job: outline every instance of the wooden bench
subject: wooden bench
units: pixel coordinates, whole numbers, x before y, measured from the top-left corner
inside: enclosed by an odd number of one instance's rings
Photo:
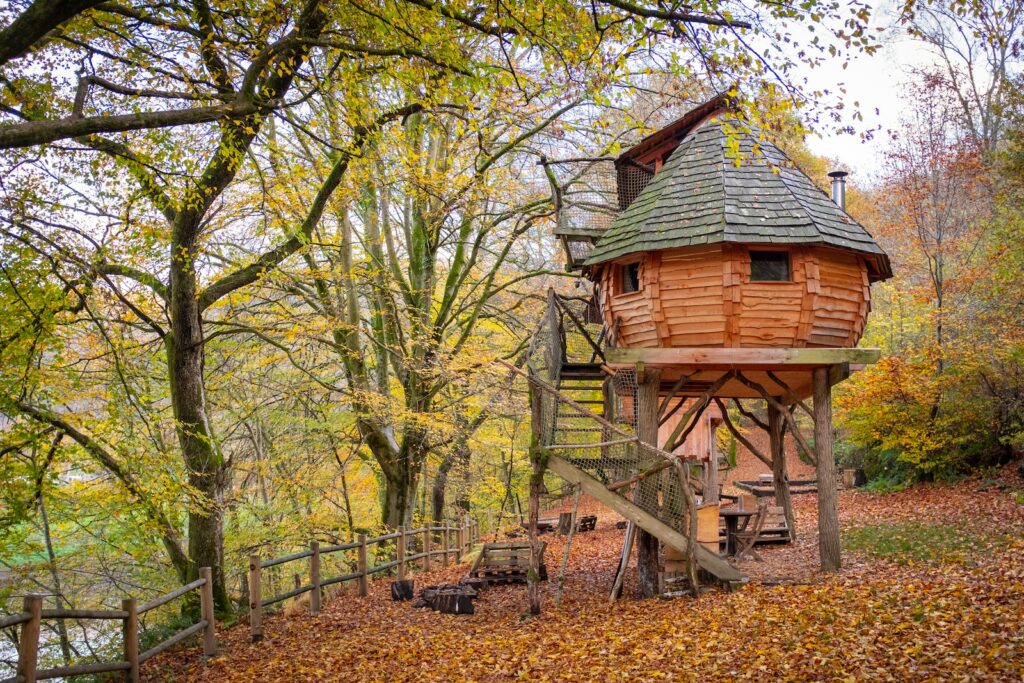
[[[513,583],[526,583],[529,569],[531,551],[529,542],[510,542],[485,543],[480,554],[469,571],[469,577],[483,579],[490,584]],[[541,544],[540,580],[547,580],[547,571],[543,559],[543,553],[547,543]]]
[[[781,543],[788,543],[793,540],[790,531],[782,506],[767,506],[766,516],[760,533],[755,545]],[[724,520],[720,520],[719,531],[719,543],[724,546],[726,539],[726,529]]]
[[[757,544],[774,543],[789,543],[792,539],[789,527],[785,516],[783,507],[779,506],[769,506],[765,509],[767,513],[759,536],[756,542]]]

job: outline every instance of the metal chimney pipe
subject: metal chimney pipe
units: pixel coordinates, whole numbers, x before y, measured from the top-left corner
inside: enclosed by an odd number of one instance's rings
[[[839,207],[845,211],[846,207],[846,178],[849,174],[844,171],[834,171],[827,174],[832,180],[832,199]]]

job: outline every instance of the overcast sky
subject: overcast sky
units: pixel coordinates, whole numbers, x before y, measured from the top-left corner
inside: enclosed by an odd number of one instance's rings
[[[806,74],[815,87],[830,87],[839,82],[845,83],[846,93],[844,99],[851,112],[854,101],[859,102],[864,122],[854,122],[847,113],[844,123],[852,124],[860,130],[882,128],[875,131],[873,140],[863,141],[859,135],[835,134],[824,124],[819,134],[808,136],[808,145],[816,154],[838,159],[851,173],[850,182],[868,185],[877,179],[891,129],[898,129],[903,107],[902,85],[907,81],[910,69],[935,62],[933,53],[920,42],[911,39],[898,27],[892,26],[892,11],[882,8],[876,15],[875,24],[886,28],[884,48],[872,56],[858,55],[844,71],[837,62]]]

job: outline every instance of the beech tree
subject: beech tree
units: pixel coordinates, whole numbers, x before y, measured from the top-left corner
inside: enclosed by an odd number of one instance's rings
[[[713,3],[703,8],[609,0],[587,3],[557,0],[532,7],[407,0],[382,8],[309,0],[241,5],[201,1],[100,3],[38,1],[8,5],[0,32],[0,149],[4,149],[3,240],[32,249],[48,265],[66,300],[55,308],[71,316],[80,303],[99,296],[117,312],[116,323],[162,348],[177,450],[193,492],[184,536],[169,515],[163,536],[170,560],[183,580],[195,578],[198,566],[214,566],[216,600],[226,605],[222,559],[223,497],[231,478],[206,400],[206,344],[212,334],[231,334],[229,324],[210,329],[233,313],[232,298],[300,251],[317,266],[317,255],[306,248],[327,213],[368,226],[375,200],[337,192],[381,191],[363,178],[348,182],[350,167],[368,152],[390,124],[399,123],[415,154],[423,155],[422,170],[442,167],[445,127],[461,125],[460,140],[477,133],[478,102],[495,84],[511,110],[553,103],[552,95],[585,93],[594,102],[616,103],[602,88],[618,78],[627,89],[639,54],[651,58],[659,69],[684,74],[699,70],[720,84],[774,78],[798,94],[785,75],[795,61],[773,50],[793,38],[777,21],[812,21],[828,26],[831,50],[870,46],[866,7],[813,3],[814,12],[773,3]],[[367,246],[387,250],[373,257],[395,281],[372,284],[376,330],[389,339],[389,367],[394,368],[413,413],[428,412],[437,387],[426,368],[446,327],[464,334],[499,284],[477,269],[501,264],[502,256],[478,260],[468,234],[452,233],[458,258],[440,283],[437,202],[409,192],[408,240],[390,251],[387,229]],[[367,382],[381,387],[347,327],[337,340],[362,436],[383,462],[418,463],[429,444],[411,421],[408,441],[394,440],[391,427],[363,406]],[[101,438],[81,423],[87,420],[43,392],[6,394],[4,408],[63,432],[131,489],[130,477],[145,477],[120,459],[109,434]],[[293,180],[302,210],[283,219],[251,209],[268,201],[263,181],[276,160],[276,139],[289,139],[307,150]],[[389,476],[390,523],[408,515],[407,494],[415,480],[402,463]],[[468,175],[476,179],[507,152],[484,146]],[[312,118],[327,97],[336,113],[329,129]],[[493,139],[514,147],[529,139],[528,127]],[[533,123],[554,122],[567,109],[571,96]],[[817,40],[801,58],[812,62],[828,56]],[[537,221],[545,209],[540,201],[521,214]],[[765,38],[755,46],[743,33],[749,29]],[[513,218],[499,214],[488,219],[495,226]],[[344,250],[331,256],[351,264]]]

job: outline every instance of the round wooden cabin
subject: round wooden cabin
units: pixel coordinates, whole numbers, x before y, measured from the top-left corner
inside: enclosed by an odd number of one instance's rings
[[[847,215],[776,147],[753,132],[735,132],[721,112],[701,112],[695,121],[682,119],[628,151],[617,161],[621,214],[597,241],[584,266],[597,284],[605,326],[613,343],[620,347],[853,347],[860,340],[870,306],[870,283],[892,276],[888,259],[864,228]],[[733,151],[738,137],[739,156]]]

